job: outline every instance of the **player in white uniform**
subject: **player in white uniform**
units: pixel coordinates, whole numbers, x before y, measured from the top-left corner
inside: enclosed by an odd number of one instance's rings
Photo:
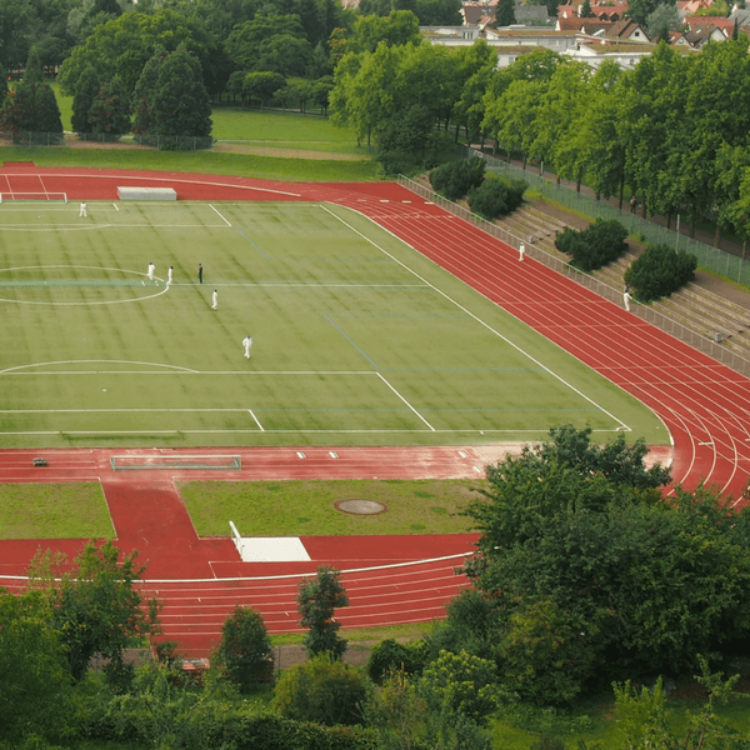
[[[215,310],[218,308],[218,291],[214,289],[212,296],[212,309]]]
[[[87,217],[87,211],[86,204],[85,202],[81,202],[80,207],[79,217]]]
[[[245,358],[250,358],[250,350],[253,343],[253,339],[248,334],[242,342],[245,352],[244,354]]]
[[[154,274],[156,266],[153,262],[150,262],[148,266],[148,271],[147,276],[150,281],[154,281]]]
[[[173,266],[170,266],[168,271],[167,286],[170,286],[173,280],[173,273],[174,269]]]
[[[523,261],[524,260],[525,250],[525,245],[522,243],[519,248],[519,261]]]

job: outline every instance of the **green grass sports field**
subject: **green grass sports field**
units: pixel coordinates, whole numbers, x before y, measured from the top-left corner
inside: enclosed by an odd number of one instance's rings
[[[658,419],[639,403],[361,215],[338,206],[291,203],[88,203],[88,217],[79,219],[79,204],[6,202],[0,205],[0,299],[4,323],[0,331],[0,446],[144,445],[149,446],[238,445],[459,444],[542,439],[552,425],[567,423],[591,427],[604,440],[623,428],[656,443],[665,436]],[[251,359],[245,359],[242,339],[252,336]],[[156,264],[153,282],[146,277],[149,262]],[[173,284],[166,286],[169,266],[174,266]],[[204,284],[198,282],[198,263],[204,266]],[[214,289],[218,295],[218,310],[211,309]]]

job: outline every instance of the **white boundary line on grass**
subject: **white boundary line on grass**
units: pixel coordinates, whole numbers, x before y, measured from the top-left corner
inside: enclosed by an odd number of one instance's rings
[[[435,428],[410,404],[408,400],[397,391],[379,371],[375,373],[395,395],[419,418],[431,431],[436,432]]]
[[[627,431],[631,431],[631,428],[610,412],[523,349],[466,308],[437,287],[392,254],[383,248],[376,242],[357,229],[344,219],[338,216],[322,203],[321,208],[337,219],[355,233],[436,292],[456,307],[516,350],[565,386],[605,414]],[[407,243],[382,226],[375,224],[380,229],[387,232],[400,242],[410,247]],[[371,223],[376,223],[365,216]]]
[[[259,430],[265,433],[265,429],[257,418],[252,409],[248,409],[248,411],[251,416],[258,426]]]
[[[232,227],[232,224],[217,210],[213,204],[209,204],[210,208],[230,227]]]

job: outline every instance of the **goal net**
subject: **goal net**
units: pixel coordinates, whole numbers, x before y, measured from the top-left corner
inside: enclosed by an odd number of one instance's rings
[[[67,203],[68,201],[66,192],[10,192],[8,193],[0,193],[0,204],[4,203],[35,202],[41,201],[50,202],[58,202]]]

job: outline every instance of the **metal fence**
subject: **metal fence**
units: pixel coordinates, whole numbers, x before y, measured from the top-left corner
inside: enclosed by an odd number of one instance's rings
[[[669,229],[609,203],[578,191],[571,186],[551,180],[529,169],[525,170],[504,160],[467,149],[467,155],[480,155],[487,163],[489,171],[509,179],[523,179],[544,198],[556,202],[591,218],[616,219],[626,227],[630,235],[643,238],[650,244],[661,243],[695,255],[700,266],[746,286],[750,287],[750,264],[739,257]]]
[[[398,179],[401,185],[418,195],[430,201],[488,233],[497,239],[512,247],[518,249],[521,243],[525,243],[526,256],[531,257],[613,303],[623,305],[623,290],[616,289],[594,277],[570,266],[567,262],[551,254],[508,231],[473,214],[469,210],[442,197],[424,185],[402,176]],[[723,344],[700,334],[672,319],[650,306],[638,304],[633,301],[631,305],[631,313],[648,322],[725,365],[744,375],[750,376],[750,360],[734,353]]]

